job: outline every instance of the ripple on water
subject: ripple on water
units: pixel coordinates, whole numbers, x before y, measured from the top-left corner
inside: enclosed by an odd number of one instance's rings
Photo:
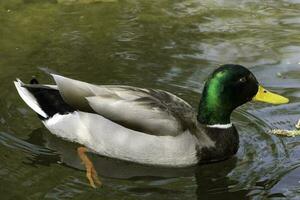
[[[293,129],[296,121],[299,117],[299,87],[300,83],[299,64],[299,4],[296,0],[274,1],[252,1],[194,0],[178,1],[164,0],[134,1],[116,1],[107,4],[101,0],[48,0],[43,2],[36,0],[0,1],[1,30],[0,75],[1,82],[0,121],[0,185],[1,199],[21,199],[25,196],[29,199],[166,199],[246,199],[283,198],[296,199],[299,194],[298,180],[300,151],[300,143],[298,138],[282,138],[269,134],[268,130],[275,128]],[[240,133],[240,148],[236,157],[227,161],[189,169],[175,170],[140,166],[91,155],[105,184],[102,190],[93,190],[88,186],[83,167],[76,154],[76,144],[66,142],[50,134],[45,128],[35,129],[42,126],[34,115],[19,98],[11,82],[17,76],[28,81],[35,73],[40,80],[46,82],[50,78],[40,73],[38,66],[47,67],[58,73],[83,80],[104,84],[123,84],[165,89],[176,94],[197,106],[201,89],[206,78],[215,67],[226,62],[243,64],[253,71],[259,81],[273,90],[289,97],[292,103],[287,105],[275,106],[264,104],[247,104],[234,113],[233,119]],[[73,2],[96,2],[101,3],[79,4]]]
[[[244,118],[245,116],[249,124],[246,125],[238,121],[239,126],[246,128],[241,131],[241,148],[242,154],[238,154],[240,158],[240,165],[238,164],[231,174],[235,178],[239,178],[239,182],[242,183],[242,187],[250,187],[252,191],[248,194],[252,197],[269,195],[274,197],[279,195],[291,197],[296,194],[293,192],[296,185],[292,186],[295,182],[299,181],[297,176],[293,178],[289,171],[291,171],[300,164],[299,159],[299,148],[297,146],[300,144],[297,138],[282,138],[272,135],[267,132],[271,129],[276,128],[294,129],[295,122],[300,118],[299,109],[299,104],[297,103],[287,104],[288,105],[275,106],[246,111],[241,110],[238,114],[241,114],[239,120]],[[287,182],[290,184],[286,189],[279,188]],[[247,159],[251,160],[248,164]],[[242,174],[242,178],[238,176]],[[252,134],[256,132],[255,136]],[[245,161],[247,164],[243,165]]]

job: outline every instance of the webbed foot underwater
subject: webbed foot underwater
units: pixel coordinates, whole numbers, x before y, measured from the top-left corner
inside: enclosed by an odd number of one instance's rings
[[[231,157],[237,152],[239,145],[239,138],[237,130],[230,120],[231,113],[238,107],[250,101],[260,101],[275,104],[288,103],[288,99],[279,95],[269,92],[260,85],[253,74],[246,68],[240,65],[227,64],[216,69],[208,78],[205,84],[197,112],[192,106],[182,99],[168,92],[157,89],[147,89],[129,86],[115,85],[97,85],[75,80],[58,75],[52,74],[56,85],[43,85],[31,80],[31,84],[25,84],[18,79],[15,84],[19,94],[26,104],[33,109],[50,132],[65,139],[79,143],[101,155],[119,159],[143,164],[170,167],[184,167],[194,165],[198,163],[208,163],[223,160]]]

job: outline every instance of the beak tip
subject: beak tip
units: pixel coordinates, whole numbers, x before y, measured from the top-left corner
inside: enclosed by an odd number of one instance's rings
[[[289,99],[287,99],[285,103],[289,103]]]
[[[289,98],[283,97],[282,104],[286,104],[289,103],[290,99],[289,101]]]

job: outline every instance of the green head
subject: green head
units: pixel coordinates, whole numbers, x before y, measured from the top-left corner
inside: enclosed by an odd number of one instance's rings
[[[288,99],[278,95],[270,92],[266,90],[261,86],[259,84],[254,75],[246,68],[240,65],[227,64],[220,67],[213,72],[205,84],[200,102],[198,116],[198,121],[203,124],[213,125],[214,124],[226,124],[230,123],[230,116],[233,110],[238,107],[249,101],[254,100],[262,101],[277,104],[283,103],[287,103]]]

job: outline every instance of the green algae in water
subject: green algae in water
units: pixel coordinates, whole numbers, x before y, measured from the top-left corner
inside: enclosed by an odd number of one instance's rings
[[[270,131],[273,134],[280,136],[292,137],[299,136],[300,134],[300,118],[298,122],[295,126],[296,128],[296,130],[292,130],[280,129],[274,129]]]

